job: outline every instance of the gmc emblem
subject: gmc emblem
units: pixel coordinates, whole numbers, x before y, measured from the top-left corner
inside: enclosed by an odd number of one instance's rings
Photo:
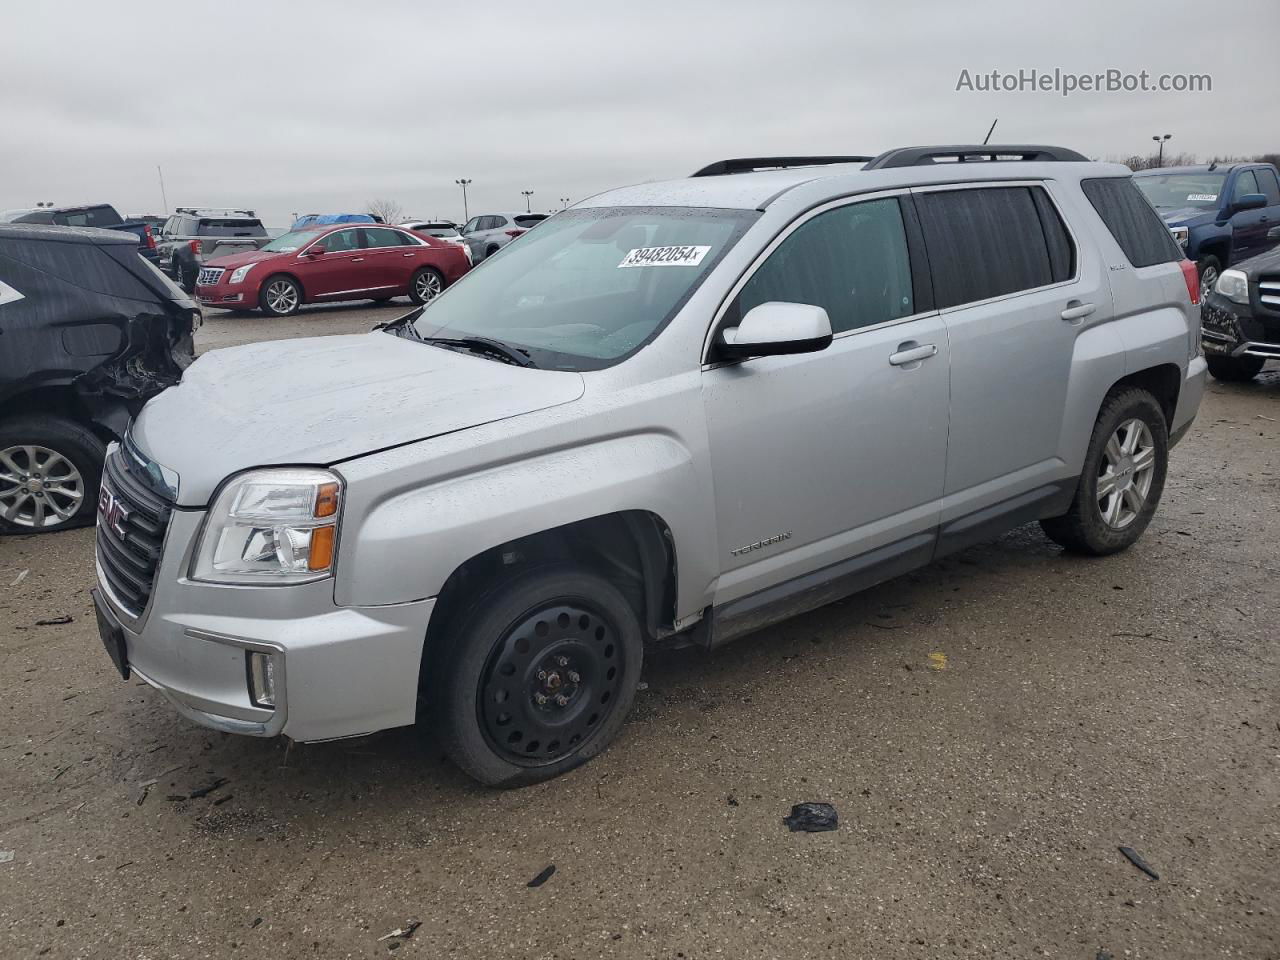
[[[127,507],[103,484],[100,489],[98,508],[100,523],[104,525],[122,541],[126,538],[126,532],[124,524],[129,520],[131,513]]]

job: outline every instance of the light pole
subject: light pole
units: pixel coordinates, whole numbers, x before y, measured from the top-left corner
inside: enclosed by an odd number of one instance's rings
[[[469,214],[468,210],[466,189],[469,184],[472,183],[472,179],[455,179],[455,184],[461,185],[464,205],[464,222],[469,221]]]
[[[526,212],[531,212],[531,199],[530,199],[534,192],[533,190],[524,190],[520,192],[526,198]]]
[[[163,211],[167,216],[168,209],[162,170],[160,165],[158,163],[157,168],[160,190],[162,197],[162,203]]]
[[[1158,143],[1158,156],[1157,167],[1163,167],[1163,147],[1165,142],[1171,139],[1172,134],[1166,134],[1162,136],[1153,134],[1152,139]]]
[[[560,202],[562,203],[562,209],[567,209],[567,207],[571,201],[571,199],[566,197],[564,198],[560,198]]]

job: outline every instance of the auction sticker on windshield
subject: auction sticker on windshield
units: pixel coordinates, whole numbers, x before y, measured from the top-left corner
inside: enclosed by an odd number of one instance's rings
[[[663,246],[631,249],[617,266],[620,268],[650,266],[694,266],[699,265],[711,248],[709,245],[687,245],[683,246]]]
[[[1190,202],[1215,202],[1218,198],[1218,194],[1191,194],[1186,198]]]

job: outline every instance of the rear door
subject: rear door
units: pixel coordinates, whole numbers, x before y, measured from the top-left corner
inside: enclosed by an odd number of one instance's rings
[[[954,185],[913,190],[931,263],[936,301],[946,324],[951,353],[950,430],[942,517],[944,548],[954,548],[984,535],[982,517],[1007,526],[1010,511],[1035,512],[1034,501],[1051,496],[1068,471],[1061,451],[1065,410],[1075,342],[1080,333],[1111,317],[1110,293],[1101,263],[1082,254],[1045,182]]]
[[[364,278],[362,268],[365,262],[364,251],[360,248],[359,229],[349,228],[328,233],[311,244],[294,260],[307,300],[340,295],[363,289]],[[317,246],[324,246],[325,252],[319,255],[307,254]]]
[[[426,248],[401,231],[389,228],[366,228],[362,230],[365,239],[366,261],[363,275],[371,290],[382,290],[399,295],[406,294],[410,277],[418,265],[419,251]]]

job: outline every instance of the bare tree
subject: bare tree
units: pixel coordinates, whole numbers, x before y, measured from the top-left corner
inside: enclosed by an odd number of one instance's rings
[[[367,208],[369,213],[383,222],[393,224],[401,222],[404,218],[404,211],[400,204],[393,200],[383,198],[381,199],[374,199],[367,202]]]

